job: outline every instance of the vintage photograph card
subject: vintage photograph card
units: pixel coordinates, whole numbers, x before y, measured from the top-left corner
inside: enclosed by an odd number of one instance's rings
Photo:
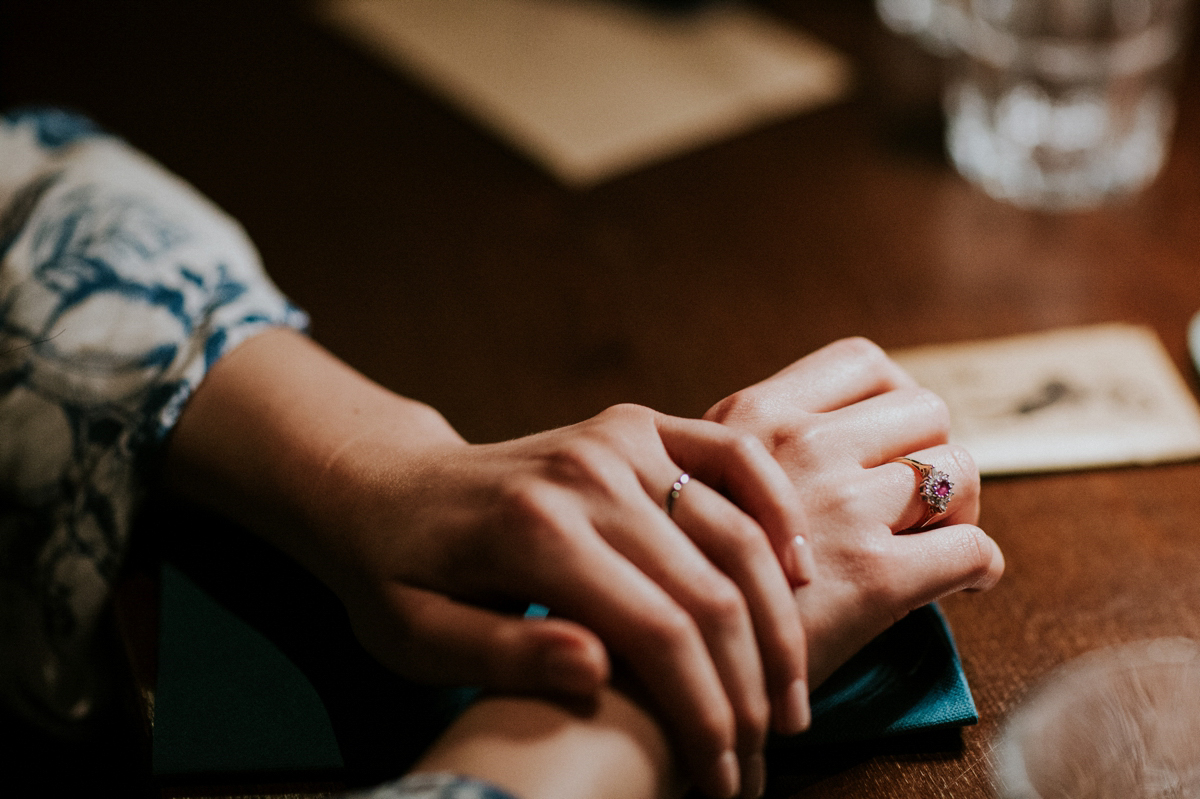
[[[926,347],[890,353],[918,382],[943,396],[951,410],[952,440],[966,447],[973,455],[983,475],[1077,469],[1128,464],[1166,462],[1200,457],[1200,407],[1153,330],[1138,326],[1113,324],[1060,330],[1000,339]]]
[[[320,6],[327,21],[350,38],[446,98],[569,185],[582,187],[844,97],[851,84],[851,68],[845,56],[805,33],[746,3],[719,3],[684,12],[656,11],[646,3],[612,0],[327,0]]]

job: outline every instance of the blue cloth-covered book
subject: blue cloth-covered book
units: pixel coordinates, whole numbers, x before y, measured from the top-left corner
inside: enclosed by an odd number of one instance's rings
[[[184,573],[168,564],[163,567],[158,671],[153,739],[153,772],[161,778],[257,774],[336,774],[343,766],[342,744],[351,739],[332,720],[321,691],[316,690],[305,674],[271,640],[218,601]],[[933,605],[918,609],[877,638],[827,680],[812,696],[813,726],[801,736],[774,741],[771,752],[823,744],[873,740],[907,733],[959,727],[979,720],[950,632],[940,611]],[[414,712],[406,720],[428,726],[447,723],[451,716]],[[443,704],[449,708],[464,695],[461,691]],[[423,741],[438,731],[430,729],[414,740]],[[400,710],[396,723],[407,723]]]

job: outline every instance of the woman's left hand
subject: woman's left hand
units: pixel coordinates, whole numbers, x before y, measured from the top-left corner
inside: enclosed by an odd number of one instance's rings
[[[1005,564],[999,548],[976,524],[979,513],[979,474],[968,452],[948,442],[949,415],[943,400],[920,386],[874,344],[864,339],[845,339],[814,352],[775,375],[719,402],[704,417],[756,435],[779,461],[796,486],[807,515],[815,572],[811,584],[795,592],[809,646],[809,681],[814,687],[870,640],[913,609],[959,590],[987,590],[1000,578]],[[909,457],[947,473],[954,486],[948,508],[925,523],[930,507],[918,492],[920,482],[915,469],[894,459]]]

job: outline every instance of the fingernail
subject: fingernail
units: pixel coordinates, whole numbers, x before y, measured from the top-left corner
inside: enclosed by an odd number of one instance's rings
[[[784,708],[785,716],[784,723],[788,734],[795,734],[805,730],[811,725],[811,713],[807,683],[805,679],[797,679],[789,687],[785,696]]]
[[[732,799],[738,795],[741,782],[738,760],[733,750],[725,750],[715,764],[713,775],[714,786],[716,790],[716,795],[725,799]]]
[[[790,563],[790,576],[794,587],[805,585],[812,580],[811,569],[812,555],[807,542],[803,536],[797,534],[788,544],[788,555]]]
[[[765,759],[762,753],[758,753],[747,758],[742,767],[742,799],[758,799],[765,793],[766,777],[766,770]]]

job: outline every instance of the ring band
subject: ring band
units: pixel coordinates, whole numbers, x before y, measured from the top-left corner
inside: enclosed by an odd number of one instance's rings
[[[946,473],[928,464],[906,457],[898,457],[889,462],[901,463],[910,467],[919,474],[920,481],[917,492],[926,505],[926,515],[914,529],[924,528],[936,516],[945,512],[953,495],[953,484]]]
[[[671,515],[676,501],[679,497],[684,487],[690,480],[689,474],[685,472],[680,475],[674,482],[666,497],[665,506],[667,514]]]

